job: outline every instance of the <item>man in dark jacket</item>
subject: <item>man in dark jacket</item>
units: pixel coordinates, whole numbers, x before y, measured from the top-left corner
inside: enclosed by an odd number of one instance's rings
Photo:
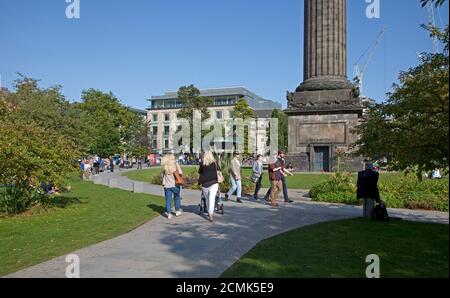
[[[366,170],[358,173],[357,188],[357,199],[364,199],[364,203],[363,214],[364,217],[371,217],[374,206],[374,202],[380,200],[380,196],[378,186],[379,177],[379,173],[375,171],[372,163],[368,163],[366,166]]]

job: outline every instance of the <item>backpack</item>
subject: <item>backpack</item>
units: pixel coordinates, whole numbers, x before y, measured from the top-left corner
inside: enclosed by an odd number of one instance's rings
[[[388,221],[390,220],[386,206],[384,202],[380,201],[379,201],[372,211],[372,218],[373,220],[382,221]]]

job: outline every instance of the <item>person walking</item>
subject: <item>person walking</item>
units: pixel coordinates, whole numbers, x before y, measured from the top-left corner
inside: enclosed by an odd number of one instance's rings
[[[211,151],[206,151],[204,155],[203,160],[199,168],[199,183],[202,187],[203,198],[206,198],[206,202],[208,211],[208,219],[210,222],[214,221],[214,214],[215,202],[217,194],[219,190],[219,185],[218,172],[220,168]]]
[[[277,201],[279,196],[279,193],[282,191],[283,187],[282,179],[283,165],[282,161],[279,157],[274,157],[272,162],[269,165],[269,179],[271,183],[270,195],[271,201],[271,206],[273,207],[277,207],[278,205]]]
[[[251,176],[252,181],[256,183],[256,186],[255,191],[253,197],[254,200],[259,200],[258,194],[262,186],[263,172],[263,166],[262,155],[257,155],[257,157],[253,164],[253,171],[252,178]]]
[[[84,160],[80,160],[79,168],[80,170],[80,178],[83,179],[84,175]]]
[[[163,182],[166,204],[165,214],[168,219],[172,219],[172,200],[174,200],[175,208],[175,216],[178,217],[182,215],[181,207],[180,192],[180,186],[176,184],[175,174],[182,176],[182,171],[180,167],[176,162],[174,154],[169,154],[164,156],[161,162],[162,168]]]
[[[114,173],[114,160],[111,156],[109,159],[109,168],[111,173]]]
[[[237,192],[237,203],[242,203],[242,189],[241,168],[241,164],[239,160],[240,156],[239,153],[235,153],[234,157],[231,162],[230,171],[231,188],[228,192],[225,197],[225,201],[228,201],[235,191]]]
[[[137,162],[137,168],[138,170],[142,170],[142,157],[138,157]]]
[[[293,202],[289,197],[287,185],[287,176],[295,176],[286,168],[286,164],[285,155],[286,155],[284,151],[280,151],[279,153],[279,157],[281,161],[283,170],[282,171],[282,179],[283,193],[284,199],[286,203],[293,203]]]
[[[363,212],[363,216],[367,218],[371,218],[374,207],[374,203],[380,201],[380,196],[378,186],[379,177],[379,173],[375,171],[374,163],[367,163],[365,166],[365,170],[358,173],[357,186],[357,199],[364,199]]]
[[[83,170],[84,168],[84,180],[88,181],[90,178],[92,168],[90,163],[89,160],[85,160]]]
[[[285,167],[286,162],[285,161],[285,152],[283,151],[279,151],[277,156],[276,158],[278,159],[282,166],[281,177],[282,185],[282,189],[284,200],[287,203],[293,203],[293,201],[289,199],[289,197],[287,185],[287,176],[294,176],[292,172],[291,172],[286,168]],[[270,196],[273,188],[269,188],[268,192],[267,192],[265,197],[265,201],[269,201]]]

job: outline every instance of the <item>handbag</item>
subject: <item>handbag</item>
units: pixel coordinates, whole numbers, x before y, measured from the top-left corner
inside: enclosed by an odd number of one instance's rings
[[[257,183],[258,183],[258,182],[261,177],[262,176],[256,173],[253,173],[253,174],[250,179],[251,179],[252,182]]]
[[[184,179],[181,174],[180,174],[177,169],[177,171],[174,172],[175,182],[176,186],[181,186],[185,185],[185,183]]]
[[[225,180],[222,172],[220,168],[217,163],[216,161],[217,176],[219,185],[220,184],[223,183]]]

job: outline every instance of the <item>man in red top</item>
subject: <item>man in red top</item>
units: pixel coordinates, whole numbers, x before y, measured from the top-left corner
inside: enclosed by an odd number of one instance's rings
[[[277,200],[279,195],[283,188],[282,180],[283,164],[282,160],[280,158],[276,157],[275,157],[273,161],[269,164],[269,178],[271,185],[271,204],[274,208],[278,206]]]

